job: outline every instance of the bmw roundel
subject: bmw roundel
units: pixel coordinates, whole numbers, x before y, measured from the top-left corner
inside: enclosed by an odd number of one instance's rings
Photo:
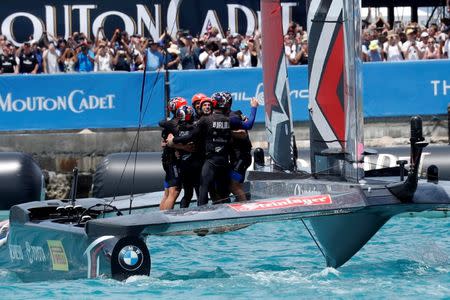
[[[118,258],[119,263],[122,268],[129,271],[133,271],[137,269],[142,265],[144,256],[143,255],[142,251],[137,247],[133,245],[129,245],[124,247],[123,247],[119,253]]]

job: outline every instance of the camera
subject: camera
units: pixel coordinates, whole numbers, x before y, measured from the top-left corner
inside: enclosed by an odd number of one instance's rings
[[[87,48],[84,44],[82,47],[81,45],[81,50],[84,51],[88,50],[87,49]]]

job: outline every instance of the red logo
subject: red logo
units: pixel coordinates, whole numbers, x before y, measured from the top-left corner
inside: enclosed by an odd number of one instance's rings
[[[228,206],[235,210],[240,212],[266,210],[286,208],[293,207],[303,206],[324,205],[332,204],[331,195],[317,195],[315,196],[291,197],[283,199],[279,199],[270,201],[263,201],[248,203],[244,203],[228,204]]]

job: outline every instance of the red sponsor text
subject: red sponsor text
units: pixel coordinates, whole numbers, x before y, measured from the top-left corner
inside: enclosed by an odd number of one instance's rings
[[[228,206],[235,210],[240,212],[251,211],[269,210],[274,209],[279,209],[293,207],[304,206],[323,205],[327,205],[332,203],[331,195],[316,195],[314,196],[290,197],[284,199],[280,199],[268,201],[261,201],[249,203],[241,203],[229,204]]]

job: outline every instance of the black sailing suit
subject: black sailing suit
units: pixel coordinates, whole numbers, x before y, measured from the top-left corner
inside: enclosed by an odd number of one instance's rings
[[[203,144],[205,151],[205,161],[202,168],[200,183],[200,193],[198,201],[199,206],[208,204],[208,189],[215,186],[217,194],[219,200],[214,204],[218,203],[228,201],[229,189],[228,191],[229,181],[229,145],[231,137],[231,132],[229,118],[220,111],[215,109],[211,115],[204,116],[198,121],[197,125],[188,135],[175,137],[173,140],[174,143],[181,143],[185,144],[192,141]]]
[[[181,181],[180,172],[179,161],[175,154],[176,150],[172,148],[168,147],[164,147],[162,153],[162,162],[163,168],[166,173],[164,184],[165,189],[172,187],[181,187]],[[161,135],[162,139],[166,140],[169,134],[173,134],[174,136],[178,135],[178,119],[172,119],[170,120],[164,120],[159,122],[159,126],[163,128]]]
[[[184,193],[183,197],[180,203],[180,208],[185,208],[189,207],[193,194],[194,188],[196,192],[198,198],[199,196],[199,191],[201,172],[204,160],[204,155],[201,148],[196,148],[196,152],[191,152],[180,150],[178,150],[180,154],[180,166],[181,176]],[[178,136],[184,136],[188,134],[196,127],[192,124],[187,123],[180,120],[178,130]]]

